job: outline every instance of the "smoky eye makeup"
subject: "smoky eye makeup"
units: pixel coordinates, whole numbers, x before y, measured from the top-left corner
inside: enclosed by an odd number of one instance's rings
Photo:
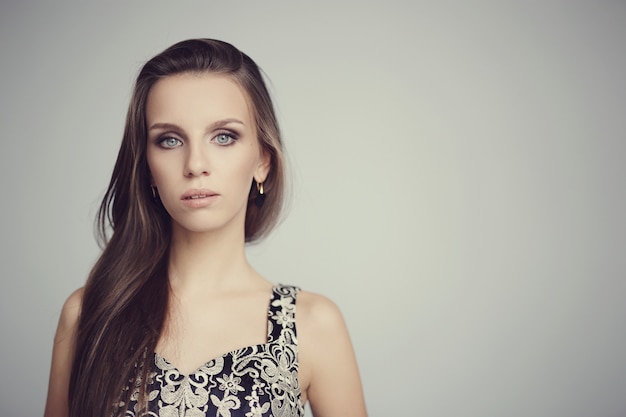
[[[239,134],[233,131],[229,130],[221,130],[214,135],[211,141],[220,146],[230,146],[234,144],[239,138]]]
[[[169,123],[156,123],[149,128],[151,135],[149,133],[149,140],[159,147],[165,149],[170,149],[179,147],[184,145],[186,138],[179,126]],[[233,145],[242,137],[242,133],[235,126],[226,126],[232,124],[245,126],[242,122],[237,119],[226,119],[215,123],[207,129],[205,138],[210,142],[221,147],[225,147]]]
[[[156,143],[161,147],[167,149],[175,148],[182,145],[182,140],[174,136],[170,135],[162,135],[157,138]]]

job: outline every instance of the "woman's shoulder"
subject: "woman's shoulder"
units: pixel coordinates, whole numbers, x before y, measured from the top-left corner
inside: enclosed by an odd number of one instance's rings
[[[72,292],[67,298],[64,302],[62,312],[70,316],[79,316],[83,298],[84,291],[84,287],[80,287]]]
[[[83,295],[84,291],[84,287],[80,287],[72,292],[67,298],[63,306],[64,309],[74,310],[78,308],[79,309],[82,303]]]
[[[305,396],[318,415],[366,416],[363,393],[356,360],[347,328],[342,314],[336,303],[326,296],[302,290],[298,295],[296,306],[296,324],[298,331],[299,380]]]
[[[76,331],[82,303],[83,293],[83,288],[79,288],[73,292],[66,300],[63,306],[54,340],[53,350],[48,392],[44,414],[47,417],[68,415],[68,405],[67,400],[73,357]]]
[[[79,319],[82,303],[84,288],[82,287],[72,292],[65,301],[62,308],[58,326],[56,339],[61,338],[65,338],[68,334],[73,332]]]
[[[306,291],[299,291],[297,301],[297,312],[296,316],[299,328],[303,328],[320,336],[320,333],[329,333],[334,332],[345,327],[344,319],[338,306],[329,298],[323,295],[317,293]]]

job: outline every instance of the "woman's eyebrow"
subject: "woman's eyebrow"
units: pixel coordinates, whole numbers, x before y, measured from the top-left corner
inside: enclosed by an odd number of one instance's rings
[[[234,118],[228,118],[226,119],[219,120],[215,122],[208,126],[207,131],[209,131],[226,126],[226,125],[234,123],[240,124],[245,127],[245,123],[238,119]],[[182,129],[177,125],[172,123],[153,123],[148,129],[148,131],[157,130],[166,130],[170,129],[174,130],[178,130]]]

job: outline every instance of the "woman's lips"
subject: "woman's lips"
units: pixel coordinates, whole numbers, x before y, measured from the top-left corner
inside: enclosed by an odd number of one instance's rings
[[[194,189],[186,192],[181,196],[181,200],[186,207],[196,208],[205,207],[210,205],[219,198],[219,194],[207,189]]]

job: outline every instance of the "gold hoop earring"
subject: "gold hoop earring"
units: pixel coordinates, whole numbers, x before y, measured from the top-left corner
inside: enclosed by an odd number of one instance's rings
[[[257,182],[257,191],[258,191],[257,195],[255,199],[255,203],[257,207],[262,207],[266,197],[266,193],[265,195],[264,190],[263,182]]]
[[[156,200],[158,197],[158,192],[157,188],[153,185],[149,186],[151,187],[152,194],[154,199]]]

